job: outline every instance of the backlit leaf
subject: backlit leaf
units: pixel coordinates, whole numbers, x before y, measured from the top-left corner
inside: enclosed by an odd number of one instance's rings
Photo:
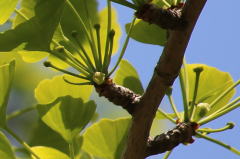
[[[92,86],[81,86],[73,85],[66,83],[63,79],[63,75],[58,75],[60,76],[56,76],[51,79],[48,79],[41,81],[35,90],[35,97],[40,104],[46,104],[51,103],[57,99],[59,97],[66,96],[68,95],[73,97],[74,98],[81,98],[84,102],[88,101],[92,92]],[[82,82],[82,80],[80,80],[74,77],[70,76],[66,76],[66,77],[69,81],[76,82]]]
[[[0,25],[4,24],[9,18],[14,11],[15,8],[17,4],[18,0],[1,0],[0,3]]]
[[[44,105],[38,105],[38,111],[43,122],[49,126],[52,129],[57,132],[69,143],[73,142],[73,140],[83,129],[93,117],[96,107],[95,103],[92,101],[86,102],[88,103],[83,103],[83,100],[80,98],[73,98],[70,96],[66,96],[64,97],[60,97],[58,98],[52,103]]]
[[[26,50],[37,51],[49,51],[50,43],[52,39],[53,34],[60,20],[61,14],[64,7],[64,5],[65,1],[63,0],[41,0],[36,4],[35,11],[35,16],[31,18],[23,23],[20,24],[13,29],[7,31],[3,33],[0,33],[0,44],[1,46],[0,51],[10,51],[17,47],[21,44],[24,43],[26,44],[24,49]]]
[[[124,118],[120,119],[114,120],[107,119],[103,119],[89,127],[83,135],[84,140],[83,143],[83,150],[94,156],[106,159],[120,159],[123,151],[124,150],[127,137],[127,133],[131,120],[128,118]]]
[[[43,146],[50,147],[54,148],[62,152],[67,153],[69,152],[68,144],[58,133],[54,131],[45,124],[40,120],[39,120],[36,125],[35,128],[31,133],[31,137],[29,142],[28,143],[32,146],[39,146],[39,145]]]
[[[230,86],[234,83],[234,82],[230,74],[226,72],[221,71],[216,68],[202,64],[189,64],[187,65],[187,69],[189,80],[189,89],[190,87],[189,94],[189,100],[192,101],[194,89],[196,73],[193,70],[194,68],[201,67],[203,68],[203,72],[201,72],[200,76],[198,92],[196,100],[196,103],[207,103],[209,104],[228,88]],[[235,93],[235,89],[230,92],[215,105],[211,108],[208,114],[210,114],[221,108],[223,106],[227,104],[231,99]]]
[[[3,133],[0,132],[0,153],[1,159],[16,159],[12,149],[10,143]]]
[[[11,62],[0,66],[0,100],[0,127],[4,127],[6,123],[6,110],[8,102],[8,100],[13,79],[15,67],[15,61],[11,61]]]
[[[135,24],[132,31],[130,35],[130,37],[137,41],[144,43],[158,45],[164,46],[167,40],[167,34],[165,30],[161,28],[154,24],[148,24],[148,23],[141,20],[136,20]],[[126,30],[129,30],[130,26],[130,23],[126,24]]]
[[[115,83],[126,87],[130,89],[136,93],[139,94],[143,94],[143,90],[144,91],[138,74],[134,67],[126,60],[122,60],[117,71],[116,72],[114,77],[114,81]]]
[[[60,151],[57,150],[53,148],[41,146],[35,146],[37,147],[32,147],[31,150],[38,156],[42,159],[71,159],[68,156]]]

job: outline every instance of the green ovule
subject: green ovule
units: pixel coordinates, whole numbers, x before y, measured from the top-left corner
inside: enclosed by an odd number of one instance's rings
[[[93,76],[93,80],[96,84],[100,85],[104,83],[106,77],[104,73],[100,72],[95,72]]]
[[[197,103],[196,109],[194,115],[193,121],[199,121],[197,120],[201,119],[207,115],[207,114],[210,110],[209,104],[207,103],[199,103],[198,105]]]

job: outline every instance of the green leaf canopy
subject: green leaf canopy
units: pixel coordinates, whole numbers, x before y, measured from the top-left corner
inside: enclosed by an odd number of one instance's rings
[[[83,103],[83,100],[79,98],[73,98],[70,96],[66,96],[64,97],[60,97],[57,99],[52,103],[44,105],[38,105],[38,111],[42,121],[55,131],[59,133],[68,143],[72,143],[74,139],[83,129],[88,123],[91,119],[94,114],[96,107],[95,103],[92,101],[86,102],[88,103]]]
[[[138,74],[134,67],[126,60],[122,60],[120,64],[119,68],[115,74],[114,78],[114,82],[118,84],[126,87],[130,89],[136,93],[139,94],[143,94],[144,91]]]
[[[63,10],[65,1],[63,0],[42,0],[37,2],[35,9],[35,16],[28,20],[23,23],[20,24],[13,29],[7,31],[3,33],[0,33],[0,47],[1,45],[0,51],[10,51],[19,46],[19,45],[24,43],[24,50],[28,50],[49,51],[50,43],[52,39],[53,35],[54,32],[60,20],[61,14]],[[23,47],[22,45],[21,48]]]
[[[71,96],[75,98],[81,98],[83,101],[84,102],[88,101],[92,92],[92,86],[81,86],[73,85],[66,83],[63,79],[63,75],[58,75],[60,76],[56,76],[51,79],[46,79],[40,82],[36,89],[35,90],[35,97],[37,100],[39,104],[47,104],[51,103],[57,99],[58,97],[67,96],[67,95]],[[70,76],[66,76],[66,79],[73,82],[82,82],[82,81],[74,77]]]
[[[9,96],[14,74],[15,65],[15,61],[11,61],[10,63],[6,64],[0,66],[0,100],[0,127],[4,127],[6,124],[6,110]]]
[[[111,120],[107,119],[103,119],[97,123],[94,124],[86,130],[86,131],[83,135],[84,140],[83,143],[82,149],[90,154],[94,156],[106,159],[120,159],[123,151],[124,150],[127,137],[127,131],[129,127],[131,119],[127,118],[123,118],[121,119]]]
[[[0,155],[2,159],[16,159],[12,149],[10,143],[3,133],[0,132]]]
[[[38,123],[36,124],[35,128],[31,133],[31,137],[28,143],[32,146],[40,146],[38,145],[50,147],[60,150],[61,152],[68,153],[69,149],[68,147],[68,143],[62,138],[62,136],[55,131],[50,128],[44,123],[39,119]]]

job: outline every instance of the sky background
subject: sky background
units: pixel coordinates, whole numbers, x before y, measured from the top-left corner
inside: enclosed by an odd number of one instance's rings
[[[209,65],[230,73],[235,81],[240,78],[240,53],[239,49],[240,45],[240,30],[239,32],[240,24],[239,12],[240,0],[230,0],[226,1],[220,0],[209,0],[205,6],[196,26],[193,33],[186,52],[186,59],[188,63],[201,63]],[[131,40],[129,44],[124,58],[130,61],[134,65],[138,72],[142,81],[144,87],[146,87],[152,75],[153,70],[162,52],[162,47],[152,45],[144,44]],[[181,145],[175,148],[169,159],[201,159],[203,158],[208,159],[216,158],[219,159],[238,159],[240,157],[225,149],[215,144],[202,139],[196,139],[195,143],[188,146]],[[240,149],[240,117],[239,119],[240,109],[238,109],[224,116],[219,120],[213,121],[209,124],[205,125],[205,127],[218,128],[223,127],[227,122],[232,121],[236,123],[235,128],[222,133],[210,135],[211,136],[239,149]],[[118,17],[124,33],[124,25],[130,21],[134,12],[133,10],[117,4],[113,4],[113,6],[118,12]],[[181,95],[179,91],[179,81],[176,79],[174,86],[174,98],[177,105],[181,107],[182,105]],[[100,0],[100,8],[102,8],[106,5],[104,0]],[[149,157],[149,159],[161,159],[162,155]],[[165,107],[166,100],[160,107]],[[239,89],[236,96],[240,96]]]

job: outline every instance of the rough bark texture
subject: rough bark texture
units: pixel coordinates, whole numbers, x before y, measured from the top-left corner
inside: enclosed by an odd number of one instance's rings
[[[135,107],[139,102],[141,98],[141,96],[137,94],[134,93],[134,92],[127,88],[116,84],[112,82],[112,79],[106,79],[105,83],[104,83],[100,85],[95,85],[95,88],[99,95],[99,96],[103,96],[107,98],[108,100],[116,105],[122,106],[125,109],[131,114],[134,112]]]
[[[171,130],[165,133],[158,135],[152,140],[148,140],[147,145],[146,153],[146,157],[148,156],[155,155],[157,154],[166,152],[171,150],[177,146],[181,143],[193,143],[194,141],[195,140],[191,137],[195,135],[195,130],[197,129],[198,125],[197,123],[191,122],[185,122],[177,124],[177,126]]]
[[[171,31],[168,41],[165,47],[157,65],[155,71],[149,84],[146,90],[133,114],[133,118],[132,125],[129,131],[127,146],[124,154],[122,159],[144,159],[145,157],[147,145],[147,141],[154,116],[161,101],[164,96],[166,91],[168,87],[172,85],[175,79],[178,75],[182,64],[183,57],[193,29],[198,18],[207,0],[188,0],[185,5],[183,9],[183,18],[187,21],[188,25],[184,30],[180,31]]]
[[[182,10],[181,6],[174,6],[170,8],[166,9],[159,8],[159,7],[155,5],[150,3],[147,3],[145,4],[139,8],[135,14],[137,18],[141,19],[151,24],[155,24],[164,29],[176,30],[180,30],[184,29],[187,23],[182,17],[182,13],[181,10]]]

